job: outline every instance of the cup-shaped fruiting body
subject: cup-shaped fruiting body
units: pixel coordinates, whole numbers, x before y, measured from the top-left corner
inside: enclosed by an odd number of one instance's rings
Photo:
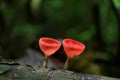
[[[59,49],[61,45],[60,41],[59,41],[55,39],[46,37],[43,37],[39,39],[39,44],[41,51],[46,55],[44,56],[49,56],[53,54]]]
[[[43,63],[43,67],[46,68],[47,68],[48,61],[48,57],[55,53],[60,47],[61,46],[61,42],[55,39],[46,37],[43,37],[39,39],[39,44],[41,51],[45,54],[45,58]]]
[[[82,43],[72,39],[64,39],[62,43],[64,50],[67,56],[67,59],[64,66],[64,69],[67,69],[68,68],[68,64],[71,57],[72,58],[79,55],[84,51],[85,47],[86,46]]]
[[[63,43],[64,50],[67,56],[67,57],[72,58],[76,56],[81,54],[84,50],[85,49],[85,45],[82,43],[72,39],[64,39],[62,45]]]

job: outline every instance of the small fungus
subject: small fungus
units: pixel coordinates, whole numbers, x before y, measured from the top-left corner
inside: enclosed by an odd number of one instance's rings
[[[64,69],[67,69],[69,60],[74,57],[79,55],[84,51],[85,47],[86,46],[82,43],[72,39],[64,39],[62,43],[64,50],[67,56],[67,59],[64,66]]]
[[[39,46],[41,50],[45,55],[45,59],[43,63],[43,67],[47,68],[48,58],[50,56],[56,52],[60,47],[61,46],[61,42],[55,39],[46,37],[43,37],[39,39]]]

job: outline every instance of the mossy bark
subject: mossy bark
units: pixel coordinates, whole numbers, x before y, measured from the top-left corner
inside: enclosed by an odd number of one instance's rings
[[[26,65],[26,66],[19,65],[18,63],[0,63],[0,80],[120,80],[120,79],[107,77],[102,76],[92,75],[77,73],[71,71],[65,70],[58,70],[46,68],[35,66]]]

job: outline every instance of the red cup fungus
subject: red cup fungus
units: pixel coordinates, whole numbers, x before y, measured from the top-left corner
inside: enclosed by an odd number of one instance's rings
[[[42,52],[47,56],[49,56],[53,54],[60,48],[61,44],[59,41],[51,38],[43,37],[45,38],[40,38],[39,42],[39,46],[40,46]]]
[[[60,47],[61,46],[61,42],[55,39],[46,37],[43,37],[39,39],[39,46],[41,50],[45,55],[45,60],[43,64],[43,67],[47,67],[48,59],[48,57],[55,53]]]
[[[72,39],[64,39],[62,43],[64,50],[67,56],[67,59],[64,66],[64,69],[67,69],[69,59],[79,55],[84,51],[85,47],[86,46],[82,43]]]

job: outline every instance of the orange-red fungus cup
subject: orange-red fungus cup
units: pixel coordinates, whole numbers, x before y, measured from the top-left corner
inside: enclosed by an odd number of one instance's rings
[[[55,39],[46,37],[43,37],[39,39],[39,44],[41,51],[46,55],[44,56],[49,56],[53,54],[59,49],[61,45],[60,41],[59,41]]]
[[[72,39],[64,39],[62,45],[63,43],[64,50],[68,58],[72,58],[76,56],[81,54],[84,50],[85,49],[85,45],[82,43]]]

